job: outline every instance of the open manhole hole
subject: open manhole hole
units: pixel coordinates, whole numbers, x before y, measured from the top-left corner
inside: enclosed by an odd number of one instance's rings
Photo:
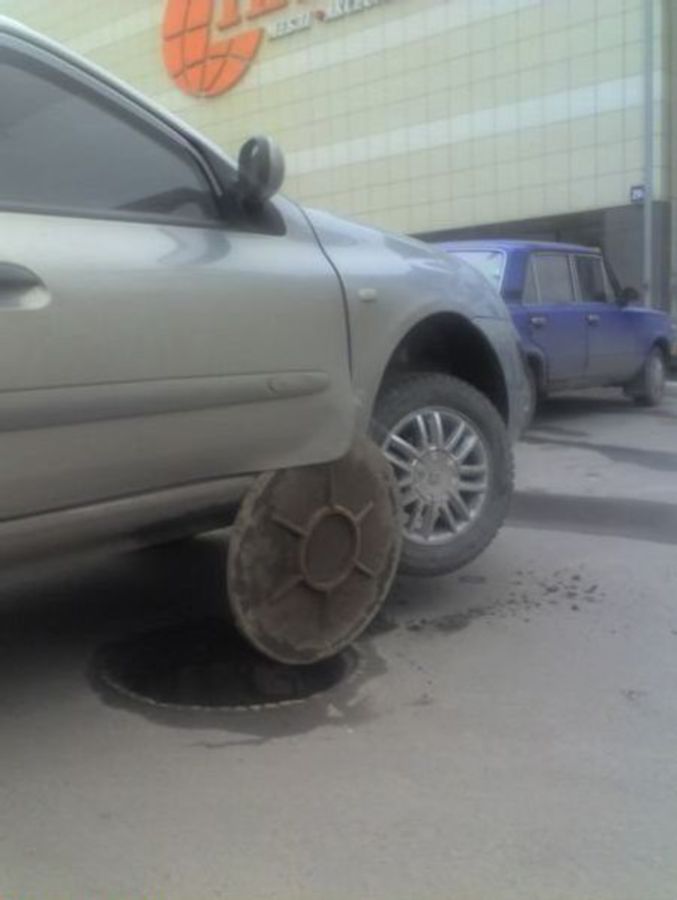
[[[353,673],[357,667],[358,654],[352,649],[332,658],[310,666],[292,667],[267,659],[252,648],[227,624],[217,619],[208,619],[137,634],[101,648],[94,659],[94,673],[106,686],[134,700],[162,707],[203,710],[243,710],[260,709],[301,702],[330,689]]]

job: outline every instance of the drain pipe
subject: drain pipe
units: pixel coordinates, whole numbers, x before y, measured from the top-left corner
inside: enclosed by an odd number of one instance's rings
[[[645,43],[644,66],[644,169],[643,238],[643,291],[645,304],[650,308],[653,304],[653,265],[654,245],[653,212],[654,188],[654,21],[654,0],[644,0],[644,31]]]

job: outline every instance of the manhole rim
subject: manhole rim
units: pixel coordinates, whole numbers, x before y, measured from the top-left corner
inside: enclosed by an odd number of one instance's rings
[[[354,644],[344,648],[339,654],[314,664],[323,665],[338,657],[348,657],[345,674],[336,682],[326,687],[320,688],[305,696],[251,704],[211,705],[181,703],[155,699],[126,686],[112,676],[105,662],[106,653],[110,653],[115,647],[124,644],[123,639],[108,644],[94,653],[90,665],[94,681],[117,694],[141,706],[180,712],[210,713],[215,715],[238,714],[275,710],[302,705],[353,683],[359,676],[364,674],[366,663],[363,652]],[[137,640],[154,632],[144,631],[136,634],[131,638]],[[308,666],[294,666],[288,665],[288,669],[308,669]],[[260,653],[256,649],[252,648],[253,653]],[[281,667],[285,667],[284,663],[277,663]]]

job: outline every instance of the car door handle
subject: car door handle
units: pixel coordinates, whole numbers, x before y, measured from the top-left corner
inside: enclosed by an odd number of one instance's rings
[[[535,328],[540,328],[544,327],[547,323],[547,317],[535,315],[530,317],[530,321],[531,325]]]
[[[36,274],[26,267],[12,263],[0,262],[0,310],[32,310],[44,308],[50,301],[50,296],[43,282]]]
[[[594,326],[598,325],[600,321],[600,316],[597,314],[586,314],[586,320],[589,325]]]

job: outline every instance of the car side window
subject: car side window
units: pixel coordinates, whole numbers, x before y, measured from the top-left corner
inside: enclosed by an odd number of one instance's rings
[[[530,258],[528,266],[523,298],[523,302],[527,304],[542,303],[572,303],[575,299],[572,277],[568,257],[564,254],[533,253]]]
[[[535,271],[534,258],[532,254],[529,259],[527,265],[527,269],[523,293],[522,299],[524,304],[538,304],[540,301]]]
[[[575,262],[580,298],[584,302],[609,302],[613,299],[609,283],[605,273],[602,258],[592,255],[576,255]]]
[[[617,278],[608,260],[603,259],[602,262],[604,271],[609,293],[610,299],[613,303],[619,299],[621,293],[621,289]]]
[[[0,208],[61,214],[106,215],[117,218],[163,220],[184,224],[203,224],[220,220],[208,179],[188,148],[113,100],[33,56],[0,47],[0,83],[3,89],[0,110]]]

